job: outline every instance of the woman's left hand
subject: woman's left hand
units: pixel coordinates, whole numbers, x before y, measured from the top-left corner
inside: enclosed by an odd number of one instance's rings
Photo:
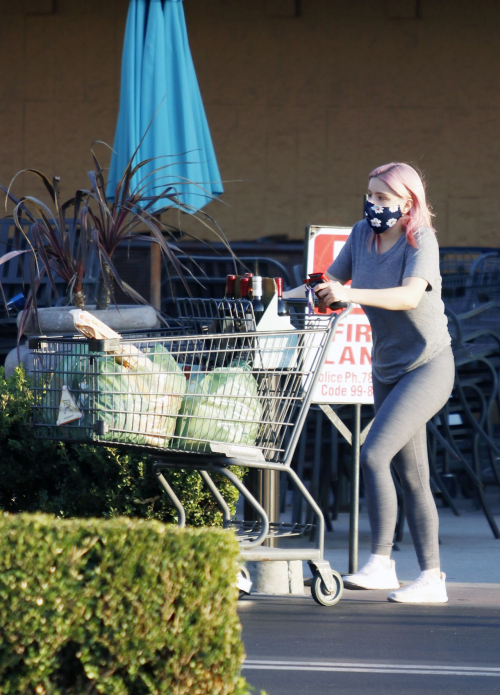
[[[334,282],[322,283],[315,288],[316,295],[320,300],[319,310],[321,311],[335,303],[340,302],[349,302],[349,288],[335,281]]]

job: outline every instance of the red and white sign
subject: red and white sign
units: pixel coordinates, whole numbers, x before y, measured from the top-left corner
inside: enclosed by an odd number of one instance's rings
[[[313,397],[313,403],[340,404],[356,403],[373,404],[373,396],[371,362],[372,340],[371,327],[365,313],[357,304],[351,314],[338,325],[335,336],[319,378]],[[351,232],[351,228],[341,227],[313,226],[308,228],[309,236],[307,242],[307,273],[325,272],[338,255]]]

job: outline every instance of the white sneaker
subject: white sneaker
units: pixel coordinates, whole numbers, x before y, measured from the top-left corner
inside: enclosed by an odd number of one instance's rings
[[[344,575],[343,578],[344,587],[353,590],[381,590],[398,589],[400,585],[396,574],[395,565],[395,561],[387,558],[387,566],[383,565],[380,560],[371,556],[368,562],[357,572],[352,574]]]
[[[390,602],[411,603],[446,603],[448,600],[445,583],[446,575],[442,572],[439,577],[433,577],[422,573],[413,583],[390,593],[387,598]]]

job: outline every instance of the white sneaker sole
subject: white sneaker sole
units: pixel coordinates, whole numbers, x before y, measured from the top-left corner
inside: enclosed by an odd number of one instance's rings
[[[415,599],[402,597],[392,596],[388,595],[387,600],[390,602],[402,603],[413,604],[429,604],[444,603],[448,602],[448,597],[429,597],[422,599]]]
[[[391,586],[370,586],[358,584],[349,580],[347,577],[343,577],[343,583],[345,588],[349,590],[372,590],[389,591],[398,589],[402,586],[399,582],[395,587],[395,585]]]

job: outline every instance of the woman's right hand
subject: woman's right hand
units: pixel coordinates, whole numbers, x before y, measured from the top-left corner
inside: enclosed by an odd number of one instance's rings
[[[326,308],[338,302],[349,302],[349,288],[336,281],[326,283],[322,283],[315,288],[315,293],[320,301],[319,310],[324,312]]]

